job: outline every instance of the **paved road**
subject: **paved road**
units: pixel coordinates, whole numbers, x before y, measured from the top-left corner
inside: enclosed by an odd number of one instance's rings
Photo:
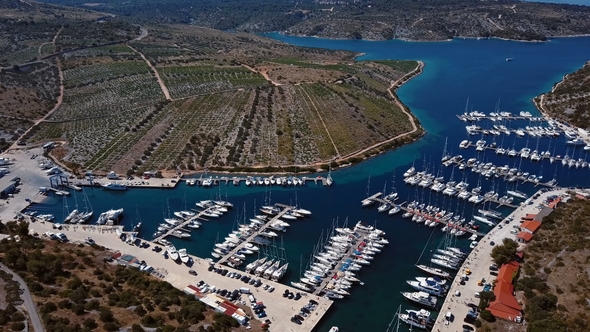
[[[21,297],[31,320],[34,331],[38,332],[45,331],[41,320],[35,304],[33,300],[29,290],[24,280],[17,274],[11,270],[6,266],[0,262],[0,269],[13,275],[13,279],[20,284],[20,288],[24,290],[24,291]]]

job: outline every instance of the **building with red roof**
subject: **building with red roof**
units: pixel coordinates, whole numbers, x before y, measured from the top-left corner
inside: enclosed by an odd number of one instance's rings
[[[519,268],[519,263],[513,261],[502,266],[499,271],[494,289],[495,300],[489,304],[488,310],[497,318],[514,321],[515,320],[519,320],[522,315],[522,308],[513,295],[514,289],[512,281]]]
[[[524,243],[528,243],[533,238],[533,234],[529,232],[523,231],[522,231],[518,233],[517,238],[517,242]]]
[[[539,228],[541,226],[541,222],[537,220],[526,220],[521,224],[520,228],[524,230],[522,231],[527,231],[531,233],[535,233]]]

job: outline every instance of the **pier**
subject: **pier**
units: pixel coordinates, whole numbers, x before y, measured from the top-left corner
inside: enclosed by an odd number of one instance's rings
[[[456,114],[457,118],[463,121],[478,121],[482,120],[501,121],[505,120],[509,121],[516,120],[527,120],[533,122],[540,122],[547,121],[547,119],[543,117],[535,117],[529,114],[525,115],[515,115],[503,112],[504,114],[491,115],[487,115],[483,113],[475,114]]]
[[[186,230],[183,228],[194,221],[203,220],[207,220],[201,217],[206,212],[211,208],[207,208],[206,210],[200,211],[194,216],[190,218],[186,219],[177,225],[172,227],[163,234],[151,240],[152,242],[157,243],[161,240],[168,236],[174,236],[179,237],[175,235],[172,233],[177,230],[181,230],[187,232],[191,232]]]
[[[382,204],[386,204],[386,203],[394,205],[398,205],[402,211],[407,212],[414,213],[414,211],[410,209],[405,206],[406,202],[399,204],[393,203],[383,199],[379,197],[383,194],[380,192],[372,195],[366,198]],[[453,227],[458,227],[462,230],[469,233],[474,234],[481,236],[485,235],[485,234],[464,226],[456,225],[451,223]],[[423,215],[427,217],[434,218],[437,224],[442,224],[446,226],[449,226],[449,221],[443,217],[439,218],[436,218],[427,214]],[[516,208],[517,207],[510,204],[502,203],[493,199],[489,199],[486,201],[496,202],[502,205]]]
[[[504,181],[512,182],[508,180],[514,176],[514,181],[520,181],[523,183],[532,183],[536,186],[543,186],[548,188],[555,189],[559,188],[556,183],[551,181],[547,182],[540,182],[540,181],[531,179],[523,175],[511,174],[510,170],[508,165],[500,166],[492,165],[488,167],[479,168],[476,170],[473,169],[475,165],[483,165],[483,163],[476,164],[467,162],[462,159],[458,160],[454,157],[442,162],[446,166],[451,165],[455,166],[459,166],[463,165],[464,168],[468,168],[477,173],[483,175],[487,178],[492,177],[502,177]],[[492,170],[493,167],[493,172],[488,176],[482,173]],[[479,170],[479,172],[475,171]]]
[[[294,209],[294,207],[278,203],[274,205],[281,208],[280,212],[272,217],[269,221],[262,225],[259,229],[255,231],[246,238],[244,238],[242,242],[235,247],[224,256],[220,258],[217,262],[217,264],[223,264],[231,257],[244,247],[245,244],[251,242],[254,238],[258,236],[267,229],[269,225],[280,219],[284,214],[290,210]],[[242,240],[242,238],[239,239]]]
[[[321,176],[312,177],[274,176],[263,177],[259,176],[235,176],[231,177],[227,176],[215,177],[212,176],[195,178],[191,178],[181,179],[189,185],[194,185],[206,187],[214,186],[222,184],[228,185],[231,183],[236,186],[240,186],[242,182],[249,186],[272,186],[276,185],[285,187],[290,186],[300,186],[305,185],[310,182],[312,182],[316,185],[320,184],[324,186],[331,186],[333,180],[330,175],[325,177]]]
[[[333,276],[338,274],[338,272],[344,264],[346,260],[353,256],[354,251],[358,249],[354,242],[349,249],[345,253],[340,260],[335,266],[333,270],[336,272],[332,273],[329,273],[326,277],[322,278],[322,280],[319,285],[315,289],[313,292],[314,295],[318,295],[323,292],[325,292],[326,288],[333,279]],[[355,232],[364,236],[368,235],[367,231],[356,229]],[[331,291],[329,289],[326,291]]]

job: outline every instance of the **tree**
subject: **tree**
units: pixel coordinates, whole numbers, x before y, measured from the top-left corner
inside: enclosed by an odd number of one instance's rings
[[[505,238],[502,245],[497,245],[492,249],[491,256],[495,263],[500,266],[504,264],[508,263],[513,260],[515,256],[517,251],[518,243],[508,238]]]
[[[145,330],[138,324],[133,324],[131,328],[131,332],[144,332]]]
[[[481,318],[489,322],[494,322],[496,320],[492,313],[488,310],[483,310],[480,315]]]
[[[94,329],[98,327],[98,325],[95,320],[91,318],[87,318],[84,322],[83,324],[86,328],[87,327],[91,329]]]

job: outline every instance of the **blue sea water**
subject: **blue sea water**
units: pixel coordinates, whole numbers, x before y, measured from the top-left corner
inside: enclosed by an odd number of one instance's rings
[[[386,232],[390,243],[358,276],[366,285],[353,287],[350,298],[337,302],[316,328],[318,332],[328,331],[331,326],[338,325],[341,331],[385,331],[394,313],[400,304],[406,309],[413,306],[403,299],[400,292],[410,290],[405,281],[421,274],[414,266],[425,250],[421,263],[428,263],[428,252],[435,248],[442,237],[441,231],[435,231],[430,241],[431,229],[402,219],[400,215],[393,217],[378,214],[376,209],[361,209],[360,204],[369,186],[371,193],[391,189],[393,180],[401,201],[418,199],[470,216],[474,209],[472,205],[404,185],[402,178],[404,171],[414,164],[419,170],[425,167],[444,174],[447,179],[453,174],[455,181],[466,179],[474,187],[479,181],[485,192],[493,188],[502,193],[509,189],[503,181],[481,179],[473,173],[441,167],[440,160],[447,139],[448,151],[468,158],[474,156],[501,166],[507,164],[544,177],[546,181],[554,177],[564,186],[589,186],[590,170],[563,167],[560,163],[551,164],[547,161],[536,163],[497,156],[490,151],[477,155],[474,149],[459,151],[458,144],[463,139],[478,140],[477,136],[468,137],[463,122],[454,116],[462,113],[469,97],[469,107],[486,113],[497,109],[513,112],[526,111],[538,114],[531,101],[533,97],[548,90],[566,74],[579,68],[590,58],[590,37],[552,39],[545,43],[528,43],[497,40],[455,40],[451,42],[415,42],[389,41],[379,42],[291,37],[275,33],[267,36],[295,45],[349,50],[365,54],[360,60],[385,59],[415,59],[425,61],[425,72],[400,88],[398,94],[416,115],[428,133],[416,142],[367,161],[356,166],[333,171],[334,185],[330,188],[310,184],[297,188],[236,187],[231,184],[212,188],[189,187],[182,183],[175,189],[131,189],[125,192],[104,191],[98,188],[87,188],[86,192],[92,207],[97,214],[108,209],[123,207],[126,215],[122,223],[130,226],[139,220],[143,222],[141,236],[149,238],[168,211],[193,208],[196,201],[226,196],[236,206],[226,216],[206,223],[187,240],[172,240],[179,249],[185,247],[194,254],[207,258],[217,238],[223,240],[238,221],[252,217],[256,208],[268,201],[292,204],[298,201],[301,206],[314,212],[312,217],[290,223],[291,227],[275,244],[283,246],[291,267],[284,283],[298,279],[301,261],[305,267],[313,247],[335,220],[341,225],[346,219],[351,227],[359,220],[375,224]],[[495,139],[498,144],[519,149],[527,145],[532,149],[548,150],[590,160],[581,148],[567,150],[564,138],[518,138],[511,135],[507,137],[500,136]],[[31,208],[44,213],[54,213],[58,219],[64,219],[66,202],[70,210],[76,205],[83,210],[86,205],[84,197],[79,194],[69,198],[51,197],[44,203]],[[539,190],[530,184],[519,184],[517,189],[529,193]],[[522,121],[509,124],[512,128],[524,127],[529,123]],[[513,57],[514,61],[504,61],[508,57]],[[499,209],[507,215],[509,210]]]

